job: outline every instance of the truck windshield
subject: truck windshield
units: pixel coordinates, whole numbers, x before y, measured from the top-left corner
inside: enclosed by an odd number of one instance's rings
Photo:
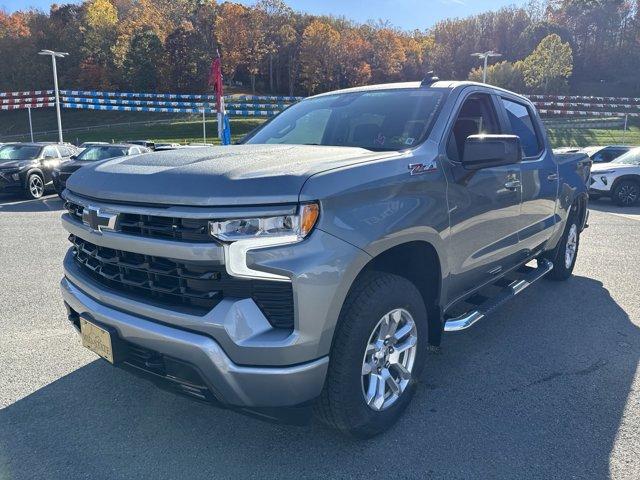
[[[9,161],[18,160],[28,160],[37,158],[39,155],[42,147],[38,146],[12,145],[6,145],[0,149],[0,163]]]
[[[406,149],[416,145],[424,139],[443,100],[443,92],[425,89],[396,89],[335,94],[304,100],[290,107],[247,138],[243,143],[254,144],[290,144],[359,147],[376,151],[389,151]]]

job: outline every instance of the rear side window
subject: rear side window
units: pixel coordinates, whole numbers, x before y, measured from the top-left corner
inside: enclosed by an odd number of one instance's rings
[[[525,158],[530,158],[538,156],[542,151],[542,142],[535,127],[534,120],[528,107],[522,104],[508,100],[503,98],[502,101],[507,113],[508,118],[513,134],[519,136],[523,152]]]

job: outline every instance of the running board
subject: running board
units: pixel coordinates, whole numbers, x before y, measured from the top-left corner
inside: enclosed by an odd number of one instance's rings
[[[467,329],[490,314],[499,307],[517,295],[550,272],[553,268],[553,263],[545,259],[538,259],[538,268],[528,267],[531,270],[522,278],[514,281],[495,296],[487,299],[474,310],[467,312],[460,316],[445,320],[444,332],[453,332]]]

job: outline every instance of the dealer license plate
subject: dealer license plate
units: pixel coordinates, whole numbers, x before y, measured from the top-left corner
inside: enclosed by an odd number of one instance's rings
[[[80,318],[81,336],[83,346],[87,348],[113,364],[114,362],[112,345],[110,333],[106,330],[90,322],[83,318]]]

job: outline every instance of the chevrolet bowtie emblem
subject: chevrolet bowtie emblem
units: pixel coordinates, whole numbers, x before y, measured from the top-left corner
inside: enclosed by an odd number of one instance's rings
[[[90,206],[83,208],[82,216],[82,220],[85,225],[89,226],[92,230],[100,232],[106,230],[116,230],[118,214],[116,213],[101,212],[99,208]]]

